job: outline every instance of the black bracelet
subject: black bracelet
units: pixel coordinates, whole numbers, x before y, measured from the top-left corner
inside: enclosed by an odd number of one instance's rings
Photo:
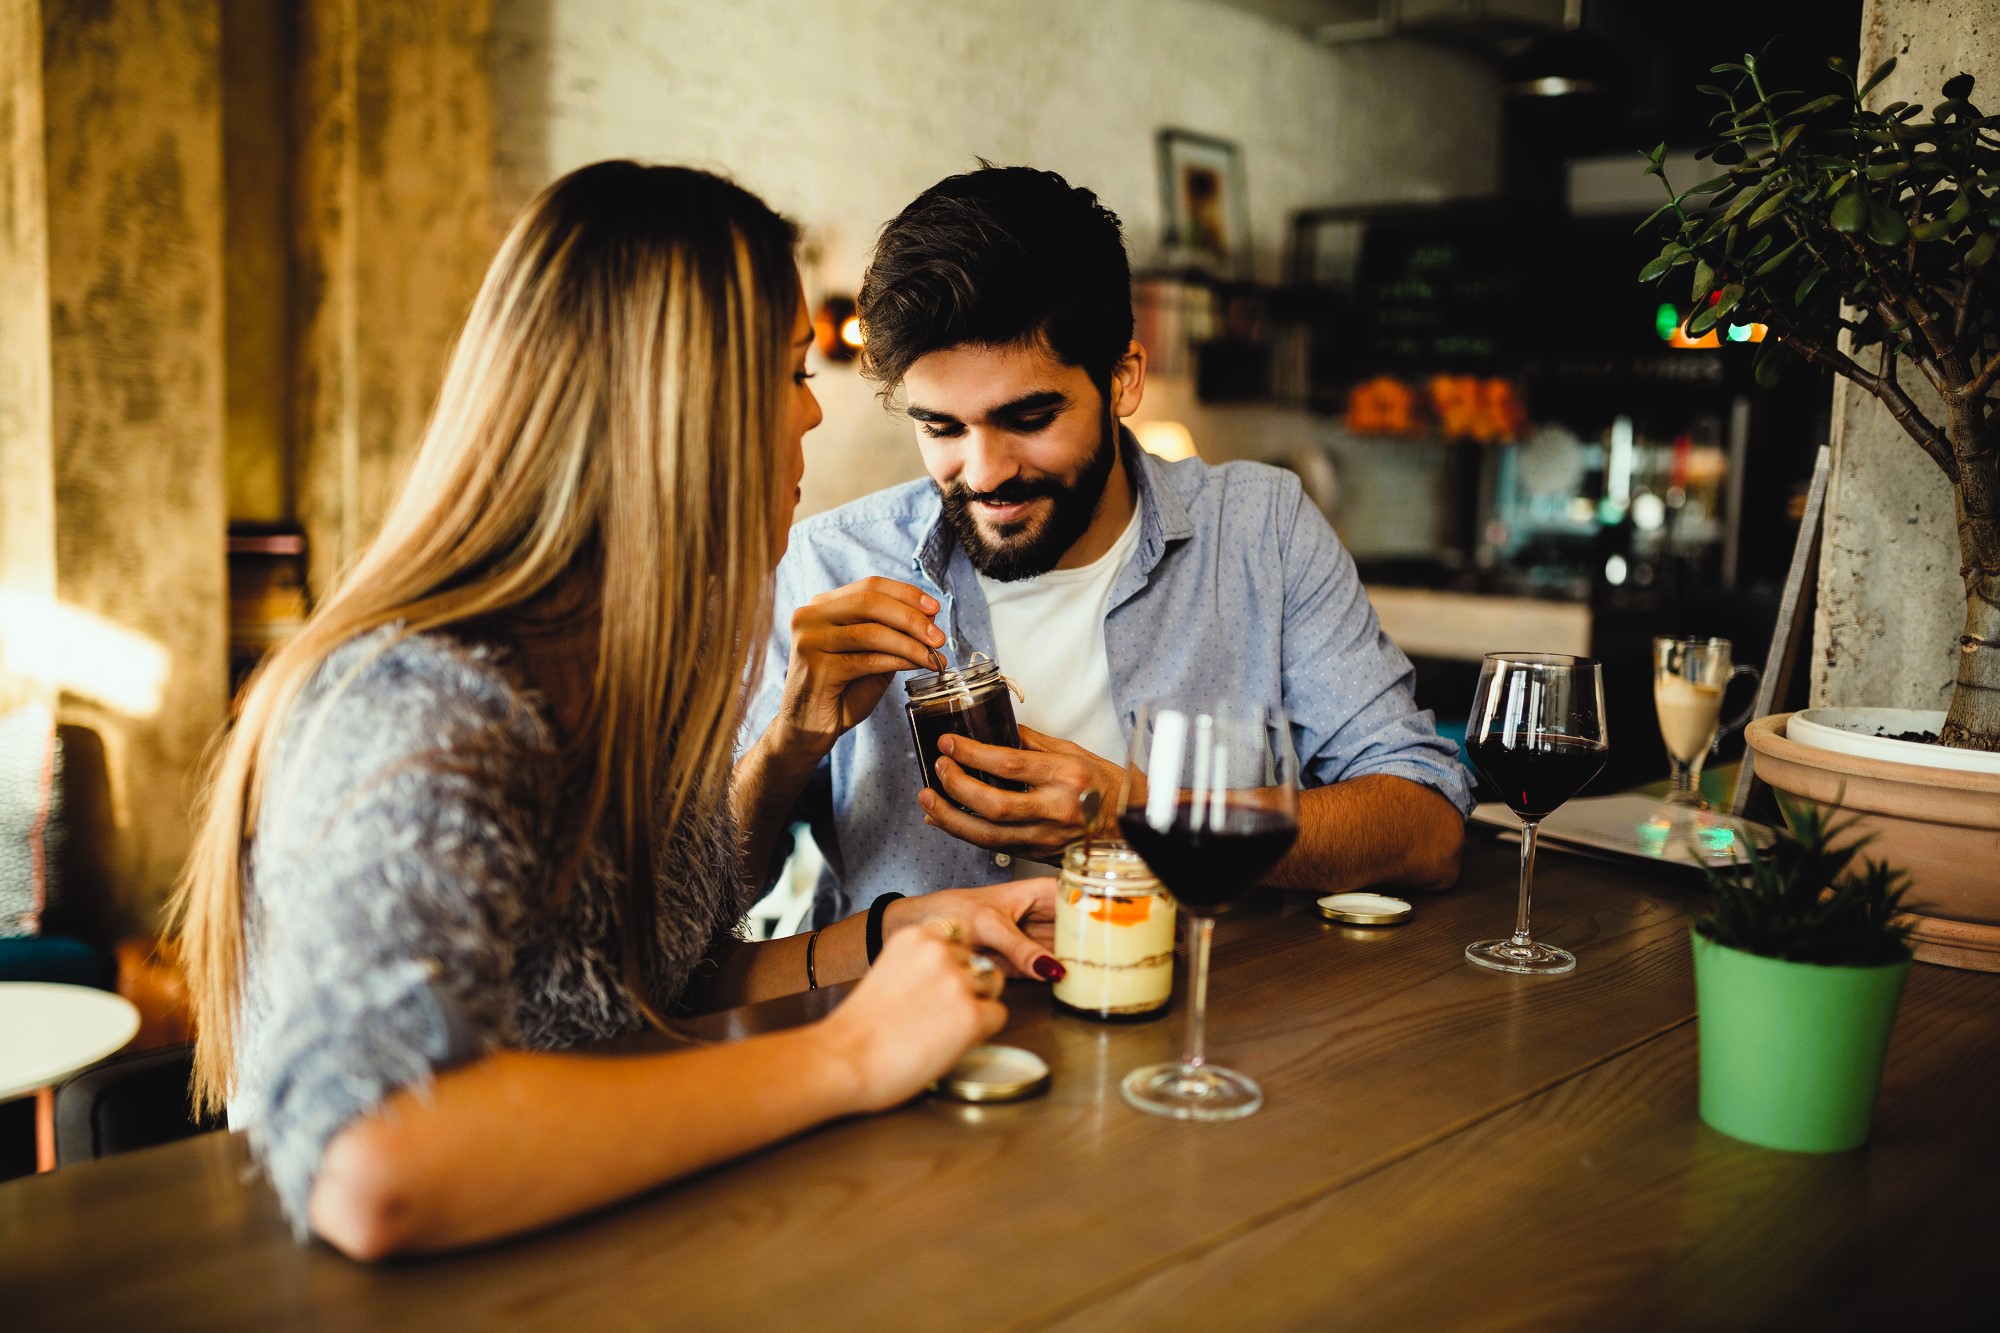
[[[817,942],[822,930],[816,929],[809,936],[806,958],[806,968],[809,990],[817,990],[815,959]]]
[[[883,916],[889,904],[906,896],[895,892],[887,892],[876,898],[869,909],[865,933],[867,963],[872,966],[879,955],[883,945]]]

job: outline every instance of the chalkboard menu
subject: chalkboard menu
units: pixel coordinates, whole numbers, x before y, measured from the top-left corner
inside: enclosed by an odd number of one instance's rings
[[[1354,374],[1459,372],[1503,375],[1534,358],[1541,344],[1548,308],[1562,301],[1558,290],[1537,290],[1537,275],[1546,272],[1532,234],[1502,212],[1484,210],[1429,214],[1373,221],[1366,230],[1358,263],[1346,345]]]

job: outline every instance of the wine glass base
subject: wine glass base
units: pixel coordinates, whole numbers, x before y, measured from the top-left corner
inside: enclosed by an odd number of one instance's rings
[[[1572,972],[1576,966],[1576,958],[1565,950],[1533,941],[1518,945],[1510,938],[1481,941],[1467,946],[1464,952],[1468,961],[1491,970],[1523,975],[1560,975]]]
[[[1135,1068],[1121,1083],[1124,1099],[1137,1109],[1170,1118],[1209,1121],[1241,1118],[1258,1110],[1264,1100],[1261,1088],[1249,1077],[1224,1068],[1175,1062]]]

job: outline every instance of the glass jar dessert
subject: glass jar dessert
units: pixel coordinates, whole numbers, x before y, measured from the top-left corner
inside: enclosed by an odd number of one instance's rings
[[[1123,840],[1098,838],[1072,844],[1065,850],[1057,891],[1054,952],[1066,973],[1052,988],[1057,1008],[1102,1021],[1135,1021],[1165,1013],[1172,995],[1176,904],[1144,862]]]
[[[904,684],[908,700],[905,707],[926,787],[949,799],[936,777],[939,741],[947,734],[956,734],[989,744],[1017,749],[1022,747],[1010,694],[1011,684],[1000,672],[998,662],[977,652],[962,667],[913,672]],[[968,766],[968,771],[994,786],[1011,791],[1024,790],[1020,784],[991,777]]]

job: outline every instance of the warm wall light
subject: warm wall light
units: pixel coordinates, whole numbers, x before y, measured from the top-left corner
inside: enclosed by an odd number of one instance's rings
[[[815,345],[820,355],[832,362],[852,362],[866,339],[854,299],[844,295],[830,295],[823,299],[814,316]]]
[[[135,718],[151,717],[159,712],[170,662],[166,650],[158,643],[96,615],[46,598],[0,589],[0,672],[33,681],[45,687],[79,694],[113,711]]]
[[[1135,424],[1133,429],[1140,445],[1145,451],[1167,461],[1177,461],[1198,456],[1198,452],[1192,434],[1184,424],[1176,421],[1160,420]]]

